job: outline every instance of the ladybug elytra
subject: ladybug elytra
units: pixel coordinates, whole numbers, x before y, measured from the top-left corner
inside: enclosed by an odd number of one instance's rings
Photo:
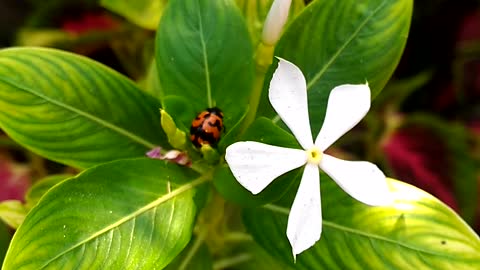
[[[223,123],[223,113],[217,106],[212,108],[208,108],[204,111],[197,115],[195,119],[192,122],[190,129],[190,139],[196,147],[200,147],[204,144],[208,144],[215,148],[219,140],[222,132],[224,128]]]

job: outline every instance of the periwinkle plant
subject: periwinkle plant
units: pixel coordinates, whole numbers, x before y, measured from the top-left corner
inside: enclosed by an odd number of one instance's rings
[[[94,61],[71,53],[45,48],[8,48],[0,52],[0,127],[15,141],[43,157],[80,169],[79,175],[57,177],[41,198],[30,198],[24,208],[28,213],[17,229],[1,269],[289,269],[415,269],[436,268],[478,269],[480,263],[480,242],[477,235],[450,209],[432,196],[407,184],[388,178],[373,164],[340,161],[324,150],[364,116],[372,99],[381,92],[398,63],[407,39],[412,11],[413,0],[315,0],[306,7],[300,0],[274,1],[271,14],[267,14],[271,0],[169,0],[158,25],[151,77],[141,85]],[[194,146],[189,137],[192,121],[203,110],[214,107],[221,108],[224,130],[215,145],[207,143]],[[284,66],[295,72],[279,78]],[[270,155],[279,149],[281,159]],[[318,173],[318,165],[329,175]],[[251,155],[250,150],[255,150],[261,155]],[[314,142],[312,134],[321,134]],[[322,193],[320,214],[320,185]]]

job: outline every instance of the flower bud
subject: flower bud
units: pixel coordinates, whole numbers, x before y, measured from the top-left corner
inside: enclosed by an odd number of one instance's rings
[[[270,9],[266,19],[264,25],[262,36],[262,41],[264,44],[274,46],[279,39],[282,33],[283,28],[287,20],[291,4],[291,0],[274,0],[274,1]]]
[[[178,129],[174,121],[170,115],[164,110],[161,110],[161,125],[166,135],[171,146],[178,149],[183,150],[185,149],[186,141],[186,134],[182,130]]]
[[[203,157],[208,163],[213,164],[217,163],[220,157],[220,156],[216,149],[212,148],[210,144],[203,144],[200,150],[203,156]]]

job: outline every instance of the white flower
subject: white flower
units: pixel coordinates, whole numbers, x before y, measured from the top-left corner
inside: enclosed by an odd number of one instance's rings
[[[279,39],[283,30],[283,28],[287,20],[292,0],[275,0],[272,5],[266,18],[262,34],[262,41],[264,44],[273,46]]]
[[[267,187],[274,179],[287,172],[305,165],[301,181],[288,218],[287,235],[291,245],[294,257],[315,244],[320,238],[322,227],[319,168],[326,172],[338,185],[354,198],[366,204],[374,206],[386,205],[391,202],[389,190],[385,175],[379,170],[377,166],[369,162],[341,160],[323,153],[332,144],[346,132],[356,125],[366,114],[370,107],[370,90],[367,84],[363,85],[343,85],[335,87],[330,94],[324,123],[315,141],[312,138],[308,111],[306,82],[299,68],[287,61],[279,58],[279,64],[270,83],[269,99],[273,107],[283,121],[293,133],[303,150],[274,146],[252,141],[238,142],[231,145],[226,149],[226,160],[233,174],[240,184],[254,194],[257,194]]]

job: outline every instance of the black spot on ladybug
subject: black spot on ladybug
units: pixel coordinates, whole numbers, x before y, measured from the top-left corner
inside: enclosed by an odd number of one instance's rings
[[[192,142],[196,147],[200,147],[204,144],[208,144],[215,148],[221,136],[221,134],[224,130],[223,121],[223,112],[219,108],[215,107],[213,108],[208,108],[204,111],[198,114],[192,122],[190,129],[190,138]]]

